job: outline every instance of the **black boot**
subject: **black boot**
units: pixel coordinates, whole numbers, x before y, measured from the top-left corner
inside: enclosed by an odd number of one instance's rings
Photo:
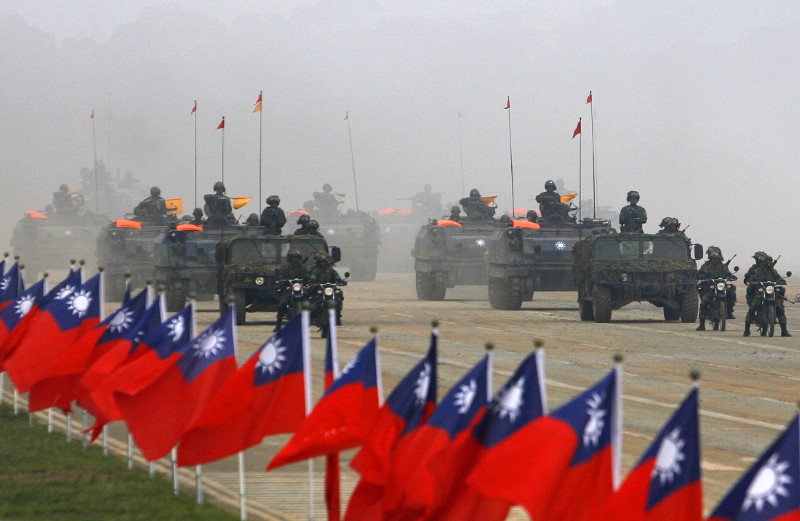
[[[744,337],[750,336],[751,333],[750,330],[751,323],[747,321],[745,323],[745,328],[743,334]]]
[[[274,327],[273,331],[278,331],[282,328],[283,318],[284,318],[282,314],[281,316],[280,313],[277,317],[277,320],[275,328]]]
[[[784,337],[791,337],[792,335],[788,332],[786,324],[780,324],[781,332],[781,336]]]
[[[696,329],[696,331],[705,331],[706,329],[705,325],[706,319],[700,319],[700,322]]]
[[[727,319],[730,320],[736,319],[735,318],[735,317],[732,310],[729,310],[727,315]]]

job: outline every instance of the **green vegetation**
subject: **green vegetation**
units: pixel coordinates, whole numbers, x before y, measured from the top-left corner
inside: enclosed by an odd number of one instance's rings
[[[231,521],[239,518],[212,505],[197,505],[192,497],[186,494],[173,495],[171,482],[163,476],[150,477],[145,469],[128,470],[125,462],[115,456],[103,456],[101,447],[93,446],[86,448],[78,441],[67,443],[63,434],[47,434],[46,426],[35,423],[30,427],[27,413],[14,416],[10,406],[2,405],[0,409],[0,519],[7,520],[148,520],[210,520]]]

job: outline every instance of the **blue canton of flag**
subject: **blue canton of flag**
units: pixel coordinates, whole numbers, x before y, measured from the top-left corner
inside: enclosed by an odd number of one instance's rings
[[[438,334],[432,333],[429,348],[426,357],[416,364],[391,393],[386,400],[386,404],[398,418],[405,423],[401,436],[417,428],[423,420],[427,407],[435,407],[437,399],[437,348]]]
[[[489,359],[488,354],[451,389],[428,420],[428,424],[446,432],[452,440],[458,433],[469,427],[477,413],[487,405],[488,399],[488,367]]]
[[[18,262],[15,262],[9,270],[4,274],[0,274],[0,310],[9,302],[17,299],[23,289],[21,286],[21,276]]]
[[[190,342],[188,346],[183,352],[178,364],[185,380],[190,383],[209,366],[227,357],[235,357],[234,306],[229,306],[220,318]]]
[[[7,331],[11,331],[19,322],[42,298],[44,289],[44,279],[41,279],[28,289],[21,294],[16,300],[5,308],[0,316],[4,323]]]
[[[377,386],[377,364],[376,341],[374,336],[353,358],[349,363],[342,371],[331,387],[325,392],[325,396],[330,395],[340,388],[353,383],[358,383],[362,385],[364,389],[369,389]]]
[[[142,317],[146,308],[147,290],[145,289],[131,299],[129,299],[121,306],[100,323],[99,327],[106,327],[105,331],[98,341],[98,344],[114,340],[123,338],[127,339],[133,330],[135,335],[134,327]]]
[[[159,298],[150,305],[136,323],[127,334],[125,338],[132,341],[131,354],[135,352],[138,344],[144,340],[148,332],[156,330],[160,328],[164,319],[163,315],[164,309],[161,298]]]
[[[80,271],[75,270],[71,270],[65,279],[55,286],[40,300],[39,305],[40,308],[45,307],[51,300],[63,300],[72,293],[75,289],[81,285],[81,276]]]
[[[301,316],[298,315],[285,327],[277,332],[260,347],[253,356],[258,357],[253,380],[255,387],[270,383],[290,373],[303,373],[303,357]]]
[[[194,319],[194,313],[193,306],[189,305],[179,312],[175,314],[157,327],[147,331],[143,339],[140,344],[155,351],[160,359],[166,359],[172,354],[188,348],[191,337],[191,325]]]
[[[101,274],[97,274],[62,298],[57,297],[46,304],[46,308],[50,313],[62,331],[77,327],[86,319],[99,317],[101,296],[100,291],[100,282]]]

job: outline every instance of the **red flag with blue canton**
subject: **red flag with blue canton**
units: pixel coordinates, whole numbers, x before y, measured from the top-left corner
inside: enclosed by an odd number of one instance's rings
[[[19,266],[19,262],[15,262],[6,274],[0,271],[0,312],[4,309],[12,302],[16,300],[24,290]]]
[[[388,484],[392,451],[399,439],[411,432],[425,422],[435,409],[437,398],[437,346],[438,334],[435,330],[431,335],[430,346],[427,355],[411,369],[389,396],[379,412],[369,437],[351,462],[351,466],[360,473],[361,479],[350,499],[345,520],[374,519],[382,512],[383,487]]]
[[[161,315],[162,295],[159,299],[159,313],[151,313],[146,319],[144,338],[134,348],[118,367],[98,368],[98,370],[109,371],[99,382],[94,385],[88,395],[79,402],[96,417],[95,423],[92,427],[93,439],[101,432],[102,426],[113,421],[122,420],[123,416],[116,403],[114,393],[118,390],[132,390],[140,389],[157,380],[168,368],[172,366],[190,344],[194,312],[191,304],[162,323],[157,323]]]
[[[800,521],[800,417],[796,416],[781,434],[723,499],[709,517],[707,521]]]
[[[598,511],[594,521],[617,521],[621,519],[632,521],[702,521],[702,491],[700,461],[700,443],[698,413],[698,388],[695,387],[667,423],[639,462],[629,474],[620,488]]]
[[[31,313],[36,307],[43,297],[44,293],[44,283],[45,279],[41,279],[29,288],[21,293],[17,299],[0,312],[0,372],[3,372],[4,360],[13,352],[7,348],[11,335],[17,327],[23,328],[23,319],[30,318]]]
[[[490,366],[490,356],[486,355],[448,392],[426,423],[399,441],[392,455],[391,477],[384,496],[384,512],[397,516],[397,512],[405,512],[401,519],[414,519],[421,515],[421,510],[432,508],[441,492],[437,477],[429,468],[431,463],[438,460],[451,461],[444,456],[454,447],[470,436],[470,430],[485,412],[488,401],[488,386]]]
[[[146,309],[147,293],[146,288],[135,297],[129,300],[105,319],[95,328],[85,333],[57,359],[49,372],[30,388],[29,395],[29,408],[31,412],[57,407],[66,412],[71,411],[71,403],[85,395],[86,391],[79,383],[86,369],[105,353],[117,350],[127,352],[133,344],[133,338],[137,332],[134,327],[144,314]]]
[[[114,392],[114,399],[138,447],[149,461],[157,459],[168,453],[178,442],[186,427],[193,422],[237,369],[235,354],[234,306],[230,305],[221,317],[188,344],[181,352],[180,357],[155,380],[144,385],[127,386]]]
[[[333,452],[338,452],[360,445],[364,440],[373,424],[379,407],[378,392],[378,375],[376,341],[374,336],[356,355],[320,400],[290,440],[270,461],[267,470],[291,463]]]
[[[305,404],[303,351],[301,317],[298,316],[261,346],[251,357],[219,390],[213,399],[181,437],[178,449],[178,464],[182,466],[200,464],[220,459],[237,453],[260,443],[265,436],[295,431],[305,418]]]
[[[5,368],[20,393],[28,392],[33,385],[47,375],[58,359],[81,336],[98,325],[102,298],[101,287],[101,274],[97,274],[67,295],[58,296],[44,303],[33,316],[13,354],[5,361]]]

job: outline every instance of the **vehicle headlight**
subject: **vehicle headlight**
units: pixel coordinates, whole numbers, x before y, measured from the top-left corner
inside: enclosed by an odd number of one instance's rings
[[[723,291],[727,288],[725,288],[725,283],[721,282],[720,282],[716,284],[716,287],[717,291]]]
[[[259,276],[254,279],[255,284],[260,286],[264,284],[265,280],[264,277]]]
[[[775,293],[775,290],[774,286],[767,286],[765,289],[765,290],[768,295],[771,295]]]
[[[621,281],[623,282],[627,282],[629,281],[629,277],[627,273],[622,273],[620,277]]]
[[[332,296],[334,292],[333,288],[328,287],[324,289],[324,295],[327,296]]]
[[[297,292],[301,291],[302,287],[300,283],[294,283],[292,286],[292,291]]]

